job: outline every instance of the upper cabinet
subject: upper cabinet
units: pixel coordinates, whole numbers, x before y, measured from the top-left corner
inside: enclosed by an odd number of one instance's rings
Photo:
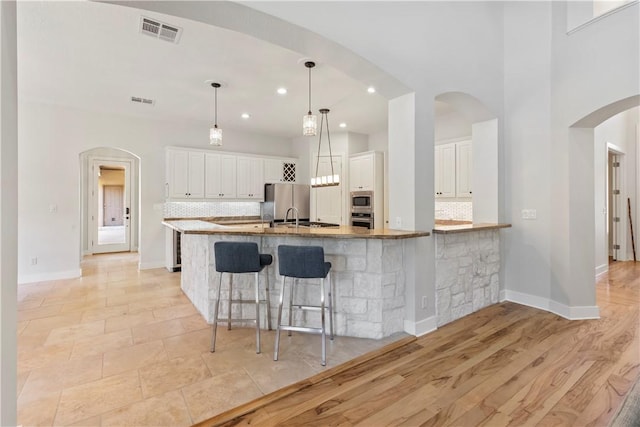
[[[236,156],[223,154],[205,153],[205,197],[217,199],[232,199],[236,198]]]
[[[264,161],[262,158],[246,157],[239,157],[237,159],[237,198],[248,199],[264,199]]]
[[[221,152],[210,150],[169,147],[166,152],[166,199],[199,199],[203,201],[221,199],[246,200],[264,200],[264,184],[276,182],[296,182],[296,160],[289,158],[277,158]]]
[[[457,197],[472,197],[472,145],[470,141],[465,141],[467,142],[456,143],[456,193]]]
[[[204,186],[205,162],[205,157],[203,152],[196,152],[185,150],[168,150],[167,157],[167,175],[168,197],[178,199],[203,198],[205,193]]]
[[[296,162],[290,159],[289,160],[277,159],[264,159],[264,183],[279,183],[283,182],[294,183],[296,182]]]
[[[434,169],[435,173],[435,178],[434,185],[436,198],[451,198],[456,197],[455,190],[456,157],[455,150],[455,144],[447,144],[443,145],[435,146],[435,165]]]
[[[472,148],[471,141],[464,141],[439,145],[435,147],[434,164],[434,185],[436,198],[470,198],[472,194]]]
[[[374,152],[361,155],[355,155],[350,158],[349,167],[349,179],[350,191],[373,191],[375,186],[375,181],[376,177],[375,170],[375,165],[376,161]]]

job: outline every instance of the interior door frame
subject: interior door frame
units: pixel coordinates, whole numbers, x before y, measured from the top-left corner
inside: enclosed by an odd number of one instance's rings
[[[609,169],[609,153],[617,156],[619,164],[617,171],[617,178],[618,188],[620,192],[615,207],[608,206],[608,210],[607,219],[612,212],[616,212],[620,218],[619,222],[613,222],[612,227],[615,227],[615,236],[617,236],[617,240],[620,247],[614,255],[614,259],[618,261],[625,261],[628,259],[627,254],[627,241],[628,219],[627,215],[625,191],[626,183],[625,179],[626,175],[625,162],[626,158],[625,153],[618,145],[607,142],[607,169]],[[610,254],[610,249],[608,243],[608,234],[607,236],[607,253]],[[609,184],[607,187],[607,201],[609,198]],[[613,231],[609,230],[610,234]],[[607,178],[609,174],[607,171]]]
[[[134,218],[135,210],[131,208],[131,187],[132,183],[131,174],[134,166],[133,160],[120,158],[112,158],[101,156],[89,156],[89,184],[87,188],[88,212],[88,220],[87,247],[90,254],[117,252],[131,252],[131,223],[134,223],[136,219]],[[124,204],[123,208],[129,210],[129,214],[123,214],[125,231],[125,243],[119,244],[110,244],[98,245],[98,229],[100,225],[98,223],[98,201],[99,183],[98,174],[101,166],[112,166],[123,167],[125,175],[124,184]]]

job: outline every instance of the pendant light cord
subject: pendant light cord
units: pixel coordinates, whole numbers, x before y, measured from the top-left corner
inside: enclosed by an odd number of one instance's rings
[[[309,102],[308,116],[309,115],[313,114],[311,112],[311,67],[308,68],[309,72],[309,77],[308,82],[309,80],[309,89],[308,87],[309,94],[308,98]]]
[[[217,87],[214,87],[214,127],[217,128]]]

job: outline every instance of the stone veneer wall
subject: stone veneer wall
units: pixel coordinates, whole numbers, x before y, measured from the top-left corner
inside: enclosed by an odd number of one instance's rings
[[[182,289],[210,324],[213,320],[213,309],[219,278],[215,268],[213,249],[214,242],[224,240],[257,242],[261,252],[274,255],[274,263],[266,269],[269,275],[272,323],[275,328],[282,279],[278,272],[277,261],[277,246],[282,244],[299,245],[316,245],[324,247],[326,260],[332,263],[332,270],[335,331],[337,335],[379,339],[403,330],[405,297],[404,254],[404,240],[316,238],[238,236],[182,234]],[[319,280],[303,280],[297,287],[295,300],[305,304],[319,305]],[[234,275],[234,298],[253,299],[253,275]],[[310,326],[320,326],[320,314],[316,312],[304,312],[294,310],[294,323],[301,322]],[[255,307],[251,304],[233,304],[233,317],[255,317]],[[224,274],[219,317],[225,317],[227,313],[228,285],[229,275]],[[288,319],[288,291],[283,308],[283,319]],[[264,271],[261,275],[261,290],[263,286],[265,276]],[[266,312],[263,305],[261,313]]]
[[[499,272],[500,268],[499,235],[499,230],[480,231],[448,234],[435,234],[436,240],[436,311],[438,327],[476,311],[487,306],[498,302],[499,294]]]

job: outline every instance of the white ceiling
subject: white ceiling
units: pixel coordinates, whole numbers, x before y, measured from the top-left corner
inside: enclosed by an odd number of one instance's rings
[[[305,56],[262,41],[247,35],[189,20],[115,5],[84,1],[18,1],[18,87],[20,99],[95,111],[147,117],[164,120],[193,120],[213,122],[213,89],[204,81],[213,79],[224,84],[218,91],[218,123],[220,127],[281,137],[301,136],[302,116],[306,113],[308,101],[308,72],[301,61]],[[387,100],[377,94],[367,94],[367,86],[326,65],[318,64],[312,71],[312,109],[331,108],[329,116],[332,132],[337,131],[340,121],[348,124],[347,130],[367,134],[383,131],[387,128]],[[139,30],[141,15],[183,28],[183,33],[177,45],[141,34]],[[151,106],[130,102],[132,96],[154,99],[156,104]],[[288,95],[278,96],[275,90],[281,86],[288,88]],[[244,121],[240,116],[245,111],[252,116]]]

